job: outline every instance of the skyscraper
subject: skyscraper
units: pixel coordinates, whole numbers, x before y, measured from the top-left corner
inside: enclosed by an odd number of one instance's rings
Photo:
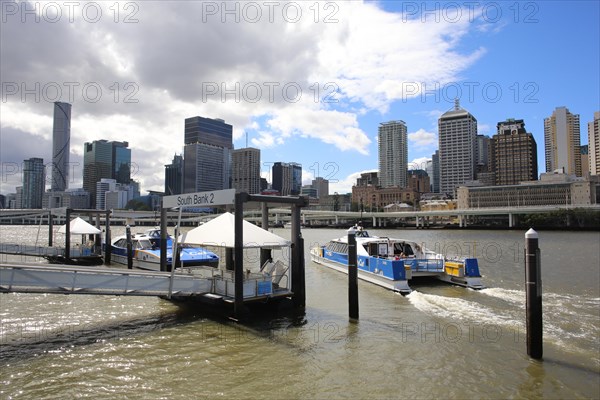
[[[600,175],[600,111],[596,111],[598,112],[594,112],[594,120],[588,123],[588,140],[589,170],[592,175]]]
[[[45,189],[45,168],[43,159],[39,158],[31,158],[24,161],[23,168],[23,185],[21,202],[22,201],[21,207],[28,209],[37,209],[42,208],[42,202]]]
[[[495,174],[495,179],[496,185],[516,185],[523,181],[528,181],[537,180],[538,175],[537,160],[537,146],[534,138],[531,133],[526,132],[525,125],[523,120],[508,119],[497,124],[497,134],[492,137],[493,144],[492,147],[494,153],[492,159],[492,170]]]
[[[320,198],[324,198],[324,197],[329,195],[329,182],[328,180],[321,177],[316,177],[312,182],[312,187],[316,189],[317,191],[317,197]]]
[[[174,195],[183,193],[183,166],[184,164],[182,155],[175,155],[171,164],[165,165],[165,186],[164,191],[165,195]]]
[[[580,147],[580,120],[579,115],[570,113],[566,107],[557,107],[551,116],[544,119],[545,158],[546,160],[546,172],[552,172],[558,169],[564,169],[564,173],[582,176],[581,166]]]
[[[434,154],[432,156],[432,181],[431,183],[432,187],[431,191],[434,193],[440,193],[440,169],[439,150],[436,150]]]
[[[453,109],[443,114],[438,120],[439,140],[440,168],[440,192],[446,194],[453,195],[456,187],[463,184],[467,181],[475,179],[476,153],[477,121],[474,116],[467,111],[461,108],[457,98]]]
[[[96,200],[97,196],[96,184],[104,178],[109,179],[114,179],[117,183],[126,184],[130,183],[131,150],[128,147],[128,142],[122,142],[102,140],[98,140],[90,143],[86,142],[84,147],[83,189],[90,193],[91,208],[96,208]]]
[[[260,173],[260,150],[255,148],[244,148],[240,149],[232,150],[232,187],[236,189],[237,192],[245,192],[249,194],[256,194],[260,193],[260,183],[261,178]]]
[[[298,195],[301,193],[302,185],[302,169],[301,164],[295,163],[291,163],[275,162],[272,168],[272,188],[278,191],[282,196],[291,195]]]
[[[53,128],[53,142],[52,165],[52,172],[51,191],[65,191],[68,187],[68,174],[70,146],[70,133],[71,103],[55,102],[54,105]]]
[[[389,187],[393,186],[402,187],[407,187],[407,170],[408,162],[407,139],[407,127],[404,121],[399,120],[380,123],[378,130],[379,177],[379,182],[382,187]]]
[[[185,119],[184,144],[184,192],[188,193],[227,189],[231,187],[231,152],[233,148],[232,137],[232,126],[219,119],[212,119],[197,116]]]

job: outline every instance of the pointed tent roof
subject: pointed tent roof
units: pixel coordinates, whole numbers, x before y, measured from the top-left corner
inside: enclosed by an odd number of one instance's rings
[[[102,232],[92,225],[88,223],[79,217],[78,217],[70,221],[70,234],[99,234]],[[61,233],[66,233],[66,225],[62,225],[57,232]]]
[[[210,221],[180,236],[180,242],[190,244],[233,248],[235,240],[235,219],[233,214],[229,213],[225,213]],[[244,220],[243,223],[243,242],[244,248],[275,248],[286,247],[290,245],[289,241]]]

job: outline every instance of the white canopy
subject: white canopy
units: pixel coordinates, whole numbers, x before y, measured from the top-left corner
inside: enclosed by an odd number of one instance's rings
[[[208,245],[212,246],[233,248],[235,239],[234,215],[230,213],[225,213],[202,225],[180,236],[180,242],[185,243],[199,245]],[[244,220],[243,223],[243,244],[244,248],[278,248],[290,246],[290,241],[280,237],[249,222]]]
[[[100,230],[78,217],[70,221],[70,234],[100,234],[101,232]],[[57,232],[61,233],[66,233],[66,225],[62,225]]]

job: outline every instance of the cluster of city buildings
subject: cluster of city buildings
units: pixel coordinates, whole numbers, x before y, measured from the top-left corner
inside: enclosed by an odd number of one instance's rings
[[[421,209],[427,210],[558,205],[583,205],[600,203],[600,112],[596,112],[588,125],[588,145],[580,145],[580,117],[564,107],[557,107],[550,117],[544,119],[545,172],[538,176],[537,143],[522,119],[508,119],[497,124],[497,132],[491,138],[477,133],[477,119],[456,101],[454,107],[438,119],[439,148],[425,165],[408,167],[407,124],[400,120],[381,123],[378,130],[378,170],[361,174],[350,193],[330,195],[328,180],[317,176],[310,185],[302,185],[302,165],[292,162],[274,162],[271,167],[271,183],[261,176],[260,149],[249,147],[235,149],[233,145],[233,127],[222,120],[198,116],[185,119],[183,154],[175,154],[171,163],[165,166],[164,192],[150,192],[145,196],[140,196],[140,185],[131,176],[131,150],[126,142],[99,140],[84,143],[83,187],[69,189],[69,167],[71,104],[54,102],[53,148],[50,189],[46,190],[46,166],[42,158],[31,158],[23,162],[23,185],[18,187],[15,193],[0,197],[0,206],[7,208],[38,208],[119,209],[130,207],[133,199],[151,209],[158,209],[161,196],[210,191],[233,188],[250,194],[299,195],[309,196],[311,207],[332,210],[397,211]]]
[[[404,121],[392,121],[380,124],[378,133],[379,145],[379,171],[362,174],[352,189],[352,202],[362,210],[386,211],[427,210],[558,205],[586,205],[600,203],[600,181],[598,175],[600,171],[600,112],[596,112],[593,119],[588,125],[588,145],[582,146],[580,142],[580,116],[572,113],[565,107],[557,107],[550,117],[544,119],[544,136],[546,172],[538,176],[537,144],[533,135],[526,130],[523,119],[508,119],[497,123],[497,132],[491,137],[478,134],[476,118],[459,104],[456,99],[454,108],[443,114],[438,121],[439,148],[432,156],[431,162],[417,168],[409,169],[407,153],[407,127]]]
[[[23,185],[17,187],[15,193],[0,197],[0,206],[7,208],[30,209],[69,207],[79,209],[121,209],[136,206],[132,200],[154,210],[158,208],[161,196],[219,190],[232,188],[252,194],[263,193],[275,195],[306,195],[315,199],[329,192],[328,181],[319,177],[314,180],[312,185],[302,185],[302,165],[291,162],[276,162],[271,166],[271,183],[261,176],[260,149],[248,147],[234,150],[232,134],[233,128],[223,120],[206,118],[198,116],[185,119],[184,144],[183,154],[175,154],[172,163],[165,166],[164,192],[149,191],[149,195],[141,196],[139,183],[132,178],[131,150],[127,142],[100,140],[84,143],[83,160],[83,184],[81,188],[69,188],[69,164],[71,104],[56,101],[54,105],[53,140],[53,155],[51,164],[47,165],[42,158],[33,157],[23,162]],[[52,175],[50,189],[46,190],[47,173]]]

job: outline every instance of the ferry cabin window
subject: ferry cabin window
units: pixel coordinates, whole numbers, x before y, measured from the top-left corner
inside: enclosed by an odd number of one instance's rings
[[[331,242],[327,245],[326,249],[333,252],[340,253],[346,253],[348,252],[348,248],[347,244],[343,243],[335,242]]]
[[[412,248],[409,244],[405,243],[394,243],[394,255],[398,255],[402,254],[405,256],[413,256],[414,254]]]

